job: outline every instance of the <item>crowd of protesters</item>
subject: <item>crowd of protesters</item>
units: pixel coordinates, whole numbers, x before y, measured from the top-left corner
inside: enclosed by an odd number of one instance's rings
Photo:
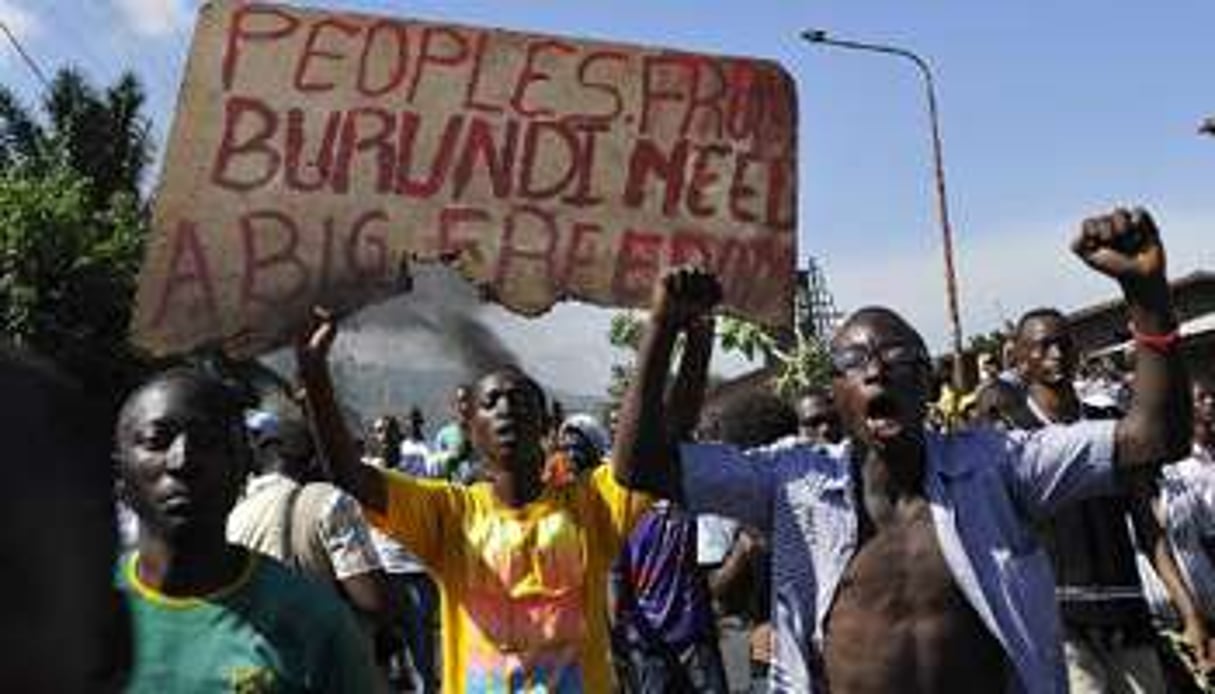
[[[454,390],[450,421],[428,442],[421,413],[382,414],[364,429],[351,426],[329,375],[328,355],[339,325],[321,309],[295,346],[301,398],[294,409],[256,403],[215,373],[181,366],[160,372],[129,395],[111,430],[71,384],[33,357],[9,350],[0,355],[5,450],[24,467],[5,488],[6,610],[0,675],[5,691],[270,692],[609,692],[1213,692],[1206,676],[1215,664],[1215,387],[1186,373],[1165,276],[1164,250],[1154,223],[1143,210],[1119,211],[1086,220],[1071,249],[1087,266],[1117,282],[1128,306],[1136,349],[1133,370],[1082,362],[1064,315],[1050,307],[1025,312],[1001,353],[983,356],[974,389],[955,388],[913,327],[889,308],[865,307],[844,320],[830,342],[831,386],[787,400],[761,389],[706,398],[719,286],[713,274],[694,268],[674,268],[659,279],[631,383],[610,426],[587,413],[565,414],[522,369],[506,365]]]

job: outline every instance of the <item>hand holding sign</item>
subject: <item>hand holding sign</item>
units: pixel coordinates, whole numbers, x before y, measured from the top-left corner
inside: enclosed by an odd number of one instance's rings
[[[297,367],[302,374],[314,373],[326,369],[329,354],[338,332],[337,322],[331,311],[317,306],[313,311],[312,320],[297,337],[295,346]]]

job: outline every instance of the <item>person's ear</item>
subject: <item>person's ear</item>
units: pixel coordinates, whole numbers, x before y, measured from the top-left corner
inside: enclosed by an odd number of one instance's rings
[[[130,487],[127,483],[124,476],[121,471],[122,467],[122,463],[115,458],[115,465],[118,472],[114,477],[113,489],[114,499],[128,506],[132,503]]]

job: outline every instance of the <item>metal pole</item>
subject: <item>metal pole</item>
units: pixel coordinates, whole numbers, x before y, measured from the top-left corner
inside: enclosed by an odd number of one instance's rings
[[[855,50],[888,54],[908,59],[915,64],[924,80],[930,121],[937,209],[942,238],[948,316],[950,324],[952,346],[955,358],[955,372],[960,368],[963,349],[956,274],[953,255],[952,230],[948,209],[941,137],[934,80],[929,64],[916,53],[900,47],[833,38],[822,30],[805,30],[801,35],[807,42]]]

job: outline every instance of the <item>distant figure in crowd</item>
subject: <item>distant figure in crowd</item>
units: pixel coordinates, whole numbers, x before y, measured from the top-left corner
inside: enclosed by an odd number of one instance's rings
[[[438,597],[437,588],[420,560],[401,545],[378,528],[371,527],[371,536],[388,576],[394,612],[390,625],[378,634],[376,643],[377,659],[387,667],[390,683],[407,685],[409,691],[427,693],[437,691],[438,676],[435,655]],[[437,475],[421,475],[429,466],[409,465],[411,443],[400,430],[394,417],[382,416],[373,423],[371,438],[374,444],[363,458],[365,464],[388,470],[396,470],[416,477]],[[411,418],[411,429],[420,428],[420,413],[416,409],[419,419]],[[398,461],[396,468],[388,462],[394,458]]]
[[[605,428],[589,414],[574,414],[562,421],[555,434],[555,451],[549,456],[545,466],[544,479],[546,484],[560,486],[570,483],[580,475],[599,467],[604,461],[610,446],[610,440]]]
[[[825,389],[813,389],[798,399],[796,407],[798,422],[798,434],[804,442],[825,445],[835,445],[841,442],[843,438],[842,424],[830,393]]]
[[[1053,566],[1057,585],[1056,589],[1064,630],[1064,649],[1071,691],[1077,694],[1107,692],[1154,692],[1165,690],[1163,673],[1155,647],[1155,634],[1135,559],[1135,547],[1128,524],[1134,529],[1138,544],[1179,604],[1193,605],[1183,585],[1160,525],[1150,511],[1149,500],[1154,488],[1150,478],[1123,484],[1124,494],[1084,500],[1060,510],[1039,525],[1040,534]],[[1018,322],[1015,333],[1017,366],[1025,382],[1025,406],[1007,414],[1023,429],[1037,429],[1054,424],[1069,424],[1088,418],[1105,418],[1117,404],[1112,400],[1097,401],[1091,417],[1073,385],[1079,355],[1065,315],[1054,309],[1044,308],[1027,312]],[[1205,628],[1200,620],[1188,625],[1205,654]]]
[[[978,355],[976,359],[979,381],[976,385],[976,390],[981,387],[998,379],[1001,371],[1001,366],[996,356],[989,352],[983,352]]]
[[[622,483],[666,496],[682,495],[692,509],[733,516],[764,531],[773,549],[772,592],[776,653],[770,684],[778,692],[991,692],[1002,681],[1007,692],[1064,692],[1067,686],[1049,559],[1038,545],[1033,525],[1079,499],[1115,492],[1118,478],[1180,458],[1189,451],[1190,399],[1165,277],[1164,252],[1153,221],[1144,211],[1121,211],[1087,220],[1071,248],[1090,266],[1120,283],[1144,354],[1138,359],[1134,404],[1124,420],[1051,425],[1037,431],[1004,433],[988,428],[942,434],[925,430],[932,367],[922,337],[898,315],[886,308],[865,308],[848,317],[830,344],[835,401],[850,437],[848,447],[826,454],[793,441],[747,451],[721,444],[666,445],[663,391],[675,338],[712,309],[721,295],[715,279],[688,269],[666,274],[658,286],[637,372],[624,401],[613,459]]]
[[[650,694],[697,692],[726,694],[729,690],[719,646],[709,586],[697,563],[697,519],[671,499],[662,499],[645,513],[628,539],[613,569],[613,608],[612,647],[622,688],[627,692]],[[694,427],[703,402],[708,359],[711,353],[714,330],[711,318],[690,327],[678,376],[668,396],[667,436],[672,442],[688,436]]]
[[[455,388],[452,404],[452,412],[454,420],[443,426],[436,434],[432,452],[437,468],[445,479],[462,484],[470,484],[480,479],[482,470],[469,434],[469,422],[475,408],[473,386],[462,384]]]
[[[318,476],[315,448],[307,423],[296,418],[283,417],[267,412],[256,412],[246,418],[253,446],[254,476],[247,482],[244,495],[229,514],[227,529],[228,540],[276,559],[289,567],[304,571],[324,584],[333,586],[347,603],[371,623],[383,620],[390,610],[387,579],[366,522],[355,499],[328,482],[308,482]]]
[[[1196,382],[1193,387],[1194,417],[1193,448],[1190,457],[1176,464],[1164,468],[1153,510],[1157,519],[1164,527],[1183,582],[1193,600],[1192,606],[1176,603],[1164,584],[1163,590],[1149,591],[1149,599],[1154,598],[1154,611],[1170,631],[1177,629],[1196,657],[1190,665],[1211,690],[1211,655],[1215,648],[1210,639],[1215,618],[1215,391],[1208,382]],[[1186,627],[1196,624],[1205,625],[1208,641],[1205,649],[1192,646],[1201,633],[1185,632]],[[1205,663],[1198,660],[1204,653],[1208,656]]]
[[[3,452],[4,482],[0,487],[0,557],[3,561],[0,584],[7,599],[0,625],[0,686],[5,692],[110,693],[122,692],[132,659],[131,628],[125,602],[113,584],[116,543],[110,437],[104,414],[89,407],[80,388],[31,355],[6,346],[0,348],[0,448]]]
[[[771,559],[764,534],[754,527],[744,526],[734,519],[710,514],[698,516],[698,560],[708,570],[709,584],[718,615],[723,655],[726,659],[731,691],[749,691],[753,694],[765,693],[773,658],[770,596]],[[730,397],[702,416],[700,441],[718,441],[746,449],[773,444],[788,437],[800,436],[805,427],[806,397],[800,398],[797,412],[771,392],[759,391]],[[815,441],[814,445],[832,445],[840,440],[829,424],[824,431],[818,416],[814,414],[811,429],[823,433],[824,443]],[[820,412],[821,398],[809,411]],[[835,411],[828,395],[826,405]]]
[[[1208,382],[1196,382],[1193,387],[1194,415],[1193,447],[1190,457],[1175,465],[1164,468],[1159,505],[1160,513],[1182,569],[1182,574],[1202,615],[1209,623],[1215,619],[1215,514],[1215,388]]]
[[[399,469],[402,461],[402,449],[401,445],[404,438],[399,420],[391,415],[381,415],[374,420],[370,428],[370,436],[366,439],[365,450],[368,456],[376,458],[386,469]]]
[[[1023,428],[1027,422],[1033,421],[1033,416],[1028,410],[1025,389],[1020,381],[1013,383],[1001,377],[980,386],[975,393],[975,403],[973,409],[973,423],[990,426],[1006,431]]]
[[[335,399],[326,359],[338,328],[319,311],[317,326],[297,345],[298,363],[321,447],[336,482],[360,500],[371,521],[425,562],[442,591],[443,689],[448,692],[537,689],[543,691],[606,691],[611,684],[606,597],[609,566],[618,555],[623,540],[650,502],[648,496],[619,487],[606,465],[562,488],[546,487],[541,479],[544,462],[545,397],[537,383],[516,368],[504,367],[479,378],[469,402],[468,433],[483,464],[487,481],[468,486],[410,477],[361,463]]]
[[[250,463],[241,402],[222,381],[195,371],[172,370],[155,377],[130,395],[118,418],[117,439],[124,494],[141,521],[137,550],[122,560],[118,580],[132,612],[136,661],[128,691],[161,694],[166,692],[281,691],[372,692],[376,682],[370,653],[350,611],[331,591],[270,558],[226,542],[225,526]]]
[[[421,410],[417,407],[412,407],[409,412],[399,445],[401,454],[397,469],[407,474],[424,477],[443,477],[443,472],[426,441],[424,433],[425,419]]]

